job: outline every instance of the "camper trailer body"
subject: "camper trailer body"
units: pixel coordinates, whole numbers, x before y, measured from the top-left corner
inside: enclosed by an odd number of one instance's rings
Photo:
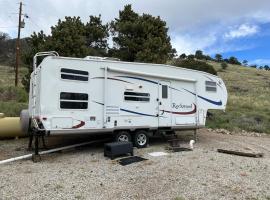
[[[207,110],[212,109],[218,109],[225,110],[227,99],[227,91],[224,82],[219,77],[203,72],[160,64],[122,62],[103,58],[87,57],[83,59],[54,56],[47,56],[43,60],[34,70],[31,75],[29,99],[29,108],[30,118],[38,120],[40,128],[49,134],[60,134],[93,133],[98,134],[104,132],[109,132],[114,133],[120,130],[134,131],[139,130],[149,130],[147,131],[162,130],[195,129],[205,126]]]

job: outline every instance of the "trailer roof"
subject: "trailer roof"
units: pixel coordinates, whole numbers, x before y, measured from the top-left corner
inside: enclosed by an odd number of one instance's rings
[[[136,62],[120,61],[109,59],[99,59],[90,57],[80,58],[71,57],[53,56],[47,56],[44,60],[48,57],[55,59],[75,60],[86,61],[94,61],[98,62],[113,63],[131,64],[140,65],[144,65],[159,66],[172,68],[176,69],[180,69],[179,68],[184,70],[196,72],[202,73],[213,76],[219,78],[221,78],[217,76],[203,71],[201,71],[185,68],[179,67],[171,65],[165,64],[160,64],[148,63]],[[101,58],[103,57],[98,57]]]

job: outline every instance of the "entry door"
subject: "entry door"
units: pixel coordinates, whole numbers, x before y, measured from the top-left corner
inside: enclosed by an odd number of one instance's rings
[[[171,91],[170,82],[166,81],[159,81],[159,96],[158,100],[159,114],[158,113],[159,121],[159,127],[162,127],[171,126],[171,119],[172,115],[171,110]]]

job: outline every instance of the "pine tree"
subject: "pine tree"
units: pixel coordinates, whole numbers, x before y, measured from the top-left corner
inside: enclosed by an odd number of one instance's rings
[[[119,12],[119,18],[116,18],[111,24],[111,31],[113,35],[114,48],[110,50],[110,54],[123,60],[128,61],[150,62],[157,63],[166,63],[167,60],[173,57],[176,51],[172,48],[168,34],[168,29],[166,26],[166,22],[157,17],[147,14],[139,15],[133,11],[131,5],[126,5],[123,10]]]

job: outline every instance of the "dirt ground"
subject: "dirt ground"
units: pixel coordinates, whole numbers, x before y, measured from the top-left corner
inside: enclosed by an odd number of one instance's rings
[[[119,165],[118,160],[111,160],[103,156],[103,144],[92,145],[85,147],[42,156],[42,162],[34,163],[30,160],[17,161],[9,164],[0,165],[0,199],[125,199],[173,199],[177,200],[202,199],[246,199],[250,200],[261,199],[270,200],[270,136],[255,137],[219,134],[213,133],[206,129],[201,129],[198,134],[198,141],[194,146],[194,151],[171,153],[165,156],[152,157],[147,153],[159,151],[165,151],[166,141],[161,139],[152,139],[148,148],[140,149],[135,149],[135,154],[148,159],[149,160],[124,166]],[[0,160],[30,153],[26,151],[27,138],[15,140],[0,140]],[[248,152],[259,152],[265,155],[261,158],[251,158],[218,153],[217,148],[236,150]],[[184,147],[192,137],[179,134]],[[49,139],[48,143],[56,143]]]

